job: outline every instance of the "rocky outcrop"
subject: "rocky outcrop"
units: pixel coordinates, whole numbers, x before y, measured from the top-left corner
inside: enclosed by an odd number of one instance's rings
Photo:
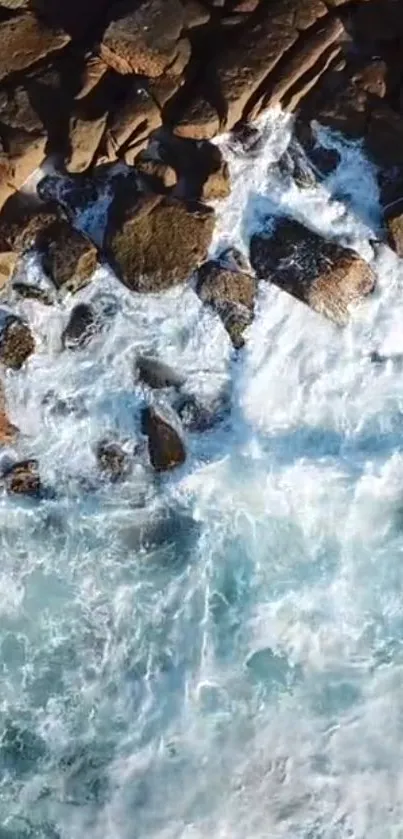
[[[252,275],[241,270],[234,270],[223,262],[211,260],[203,264],[196,273],[196,291],[202,301],[212,307],[221,318],[235,348],[239,350],[244,344],[243,334],[247,326],[252,322],[255,296],[256,292],[256,281]]]
[[[185,281],[206,256],[214,226],[214,214],[204,205],[190,203],[157,195],[136,198],[134,202],[122,200],[115,201],[111,206],[105,240],[106,254],[121,280],[133,291],[142,292],[158,292]]]
[[[277,220],[273,234],[263,232],[253,235],[250,244],[250,254],[251,262],[259,278],[269,280],[282,289],[340,325],[344,325],[348,320],[351,306],[357,303],[374,290],[375,276],[369,265],[352,250],[326,240],[294,220],[283,218]]]
[[[35,343],[31,332],[27,324],[20,318],[4,307],[0,312],[0,362],[4,365],[14,370],[20,369],[24,363],[35,350]]]
[[[0,54],[0,81],[10,75],[26,69],[42,60],[51,53],[54,53],[62,49],[69,43],[70,37],[66,32],[57,32],[43,24],[35,14],[28,11],[0,22],[0,42],[2,46]]]
[[[179,420],[173,411],[163,412],[153,407],[148,407],[143,410],[142,421],[142,429],[148,440],[148,448],[150,461],[154,469],[159,472],[168,471],[183,464],[186,459],[186,452],[180,428]]]

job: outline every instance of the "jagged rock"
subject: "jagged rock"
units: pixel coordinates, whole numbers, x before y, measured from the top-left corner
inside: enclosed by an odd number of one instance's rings
[[[3,475],[2,479],[7,492],[13,495],[27,495],[33,497],[38,497],[41,492],[41,483],[39,473],[39,465],[36,460],[32,459],[19,462],[12,465]]]
[[[220,163],[215,170],[208,174],[201,187],[201,199],[208,201],[222,199],[229,196],[231,189],[229,166],[225,160],[221,159]]]
[[[253,115],[257,116],[260,112],[268,107],[273,107],[283,102],[296,85],[301,85],[301,80],[305,78],[307,73],[312,71],[321,58],[334,43],[341,38],[344,28],[340,19],[333,18],[325,21],[324,25],[305,37],[300,48],[295,50],[288,59],[284,59],[278,72],[274,71],[263,91],[262,96],[253,108]],[[321,71],[314,74],[315,80],[320,77]],[[293,102],[298,103],[294,96]],[[323,69],[326,69],[326,63]]]
[[[37,111],[33,106],[30,99],[30,89],[28,84],[24,83],[9,88],[0,92],[0,153],[0,181],[0,207],[43,161],[47,139],[47,133],[43,122]]]
[[[201,403],[195,395],[191,394],[180,394],[178,399],[174,406],[184,428],[191,432],[204,432],[209,430],[222,420],[224,414],[227,410],[227,406],[220,405],[206,406]]]
[[[196,291],[201,300],[212,307],[221,318],[235,348],[239,349],[244,345],[243,334],[252,321],[256,288],[256,282],[253,276],[240,270],[232,270],[221,262],[210,260],[200,267],[196,274]]]
[[[131,11],[112,21],[105,32],[101,46],[101,56],[117,72],[125,74],[130,73],[143,74],[152,78],[160,76],[174,61],[177,54],[177,46],[185,21],[185,11],[179,0],[140,0],[139,4]]]
[[[20,318],[7,309],[0,309],[0,362],[14,370],[18,370],[35,350],[35,343],[31,332],[27,324]]]
[[[97,250],[94,244],[84,235],[72,227],[69,222],[62,218],[52,203],[42,206],[38,203],[10,202],[12,208],[7,212],[9,205],[3,208],[3,212],[0,217],[0,239],[4,240],[3,250],[10,248],[20,254],[33,248],[42,254],[44,269],[57,288],[74,292],[87,283],[97,267]]]
[[[177,172],[180,195],[184,195],[189,199],[200,198],[208,200],[225,197],[230,193],[230,181],[229,168],[218,147],[208,141],[197,141],[176,137],[165,129],[155,132],[154,138],[156,142],[159,158],[173,168]]]
[[[85,303],[81,303],[73,308],[67,325],[62,335],[62,343],[65,348],[72,349],[82,348],[90,341],[96,327],[96,321],[95,314],[91,306]]]
[[[181,112],[180,117],[175,123],[173,130],[174,134],[178,137],[199,140],[208,140],[212,139],[218,134],[220,126],[219,116],[216,110],[203,94],[199,93],[192,96],[191,100],[185,109]]]
[[[94,119],[89,119],[83,118],[77,115],[72,115],[69,122],[68,134],[69,142],[69,151],[68,156],[65,162],[66,170],[71,173],[79,173],[83,172],[90,167],[96,155],[106,128],[107,118],[107,111],[103,115]]]
[[[290,178],[296,183],[298,187],[302,189],[315,187],[317,184],[317,180],[308,160],[303,151],[296,142],[291,141],[290,145],[280,158],[276,165],[282,176]]]
[[[162,121],[160,110],[152,96],[135,81],[126,93],[125,97],[111,113],[108,120],[105,139],[105,155],[107,160],[113,161],[129,151],[133,154],[134,149],[134,156],[125,162],[131,165],[135,156],[147,145],[149,135],[161,125]]]
[[[4,20],[0,22],[0,42],[2,46],[0,57],[0,80],[11,74],[24,70],[43,59],[49,54],[60,50],[69,43],[71,37],[65,32],[56,32],[46,27],[33,13],[25,12],[20,15]]]
[[[148,438],[148,447],[150,460],[152,465],[156,471],[167,471],[184,463],[186,459],[186,453],[179,426],[179,422],[176,416],[173,412],[166,416],[154,407],[148,407],[144,409],[142,416],[142,428],[143,432]]]
[[[150,196],[140,201],[136,199],[127,201],[115,200],[110,209],[105,239],[105,250],[118,275],[131,290],[139,292],[157,292],[186,280],[199,263],[205,258],[211,239],[214,226],[214,214],[203,204],[190,204],[183,201],[157,196]]]
[[[169,388],[167,387],[179,388],[183,385],[185,380],[182,375],[168,365],[156,358],[145,356],[138,356],[136,360],[136,367],[140,381],[154,389]]]
[[[262,83],[267,79],[282,57],[297,41],[299,36],[304,43],[305,35],[300,35],[301,30],[309,29],[317,20],[327,14],[327,8],[321,0],[277,0],[262,7],[262,13],[258,21],[248,29],[247,37],[244,36],[231,47],[223,50],[214,63],[216,82],[220,95],[221,127],[227,129],[231,128],[255,106],[255,97]]]
[[[177,182],[177,175],[173,167],[151,156],[147,150],[143,150],[136,157],[134,162],[136,169],[150,184],[156,191],[163,190],[167,190],[173,187]]]
[[[3,386],[0,382],[0,445],[8,445],[14,442],[19,430],[10,421],[7,415],[5,394]]]
[[[85,99],[97,86],[107,72],[109,68],[108,66],[98,54],[90,53],[86,58],[85,64],[81,74],[81,83],[79,91],[75,95],[75,99],[78,100]]]
[[[326,240],[292,219],[282,218],[277,221],[273,235],[263,232],[252,235],[250,253],[251,262],[259,278],[270,280],[281,288],[338,324],[343,325],[348,321],[350,306],[374,290],[375,276],[370,266],[352,250]]]
[[[106,439],[99,442],[96,451],[96,455],[98,466],[103,475],[111,481],[117,481],[123,478],[127,472],[129,464],[127,455],[122,448],[117,442]]]

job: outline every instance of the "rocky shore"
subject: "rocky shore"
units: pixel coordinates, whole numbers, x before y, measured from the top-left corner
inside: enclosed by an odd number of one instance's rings
[[[321,146],[315,126],[322,125],[363,142],[368,156],[377,166],[384,211],[384,235],[390,246],[403,256],[403,4],[399,0],[83,0],[0,0],[0,280],[4,305],[0,312],[0,360],[5,369],[19,370],[36,348],[29,326],[15,315],[9,305],[10,292],[51,305],[56,296],[74,293],[89,283],[97,265],[106,262],[128,288],[137,293],[161,292],[192,277],[197,295],[220,316],[236,351],[243,347],[245,329],[252,321],[258,280],[270,281],[340,325],[347,323],[350,307],[374,289],[376,279],[370,266],[353,251],[325,240],[292,219],[281,219],[252,235],[248,259],[233,251],[208,259],[215,220],[213,202],[228,196],[231,188],[229,169],[218,146],[211,142],[219,133],[230,132],[242,152],[252,154],[260,136],[253,123],[267,109],[278,105],[295,114],[294,137],[280,164],[297,182],[321,179],[337,166],[337,154]],[[176,371],[162,370],[160,359],[138,363],[139,375],[173,388],[175,417],[162,417],[153,406],[144,410],[143,425],[152,466],[159,472],[184,462],[186,454],[179,414],[185,398]],[[61,339],[64,350],[81,349],[102,326],[102,317],[79,303]],[[97,456],[101,472],[115,480],[125,473],[127,461],[113,441],[101,441]],[[102,239],[76,226],[77,211],[96,205],[101,195],[107,196]],[[24,474],[33,495],[40,487],[36,464],[28,460],[17,480],[4,479],[9,491],[24,492]],[[45,282],[33,286],[22,277],[21,262],[32,252],[40,261]],[[0,439],[8,445],[19,432],[9,421],[2,396]],[[34,194],[23,186],[27,180],[46,160],[51,173],[42,177]],[[197,410],[193,404],[189,410],[197,424]]]

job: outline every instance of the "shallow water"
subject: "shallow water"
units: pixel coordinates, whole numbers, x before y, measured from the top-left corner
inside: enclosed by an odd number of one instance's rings
[[[0,839],[101,839],[130,839],[147,836],[162,839],[264,839],[401,839],[403,835],[403,445],[403,330],[403,264],[385,247],[372,244],[379,234],[380,215],[375,173],[357,148],[328,137],[342,152],[342,165],[319,187],[301,190],[269,168],[289,143],[290,125],[280,114],[269,114],[264,124],[265,143],[255,159],[229,154],[234,188],[231,197],[219,205],[213,252],[230,243],[247,250],[248,237],[267,212],[286,212],[355,249],[372,262],[378,274],[377,292],[354,312],[349,326],[342,331],[277,289],[261,283],[256,316],[243,351],[235,358],[220,320],[201,307],[190,286],[153,298],[132,296],[103,268],[78,299],[114,303],[109,328],[81,352],[60,352],[60,335],[76,299],[49,308],[33,302],[14,303],[33,325],[39,349],[23,371],[7,375],[7,389],[11,418],[23,431],[16,454],[39,457],[42,479],[57,492],[42,503],[0,497]],[[189,436],[187,465],[166,477],[154,478],[143,456],[139,412],[150,396],[133,378],[136,352],[157,353],[187,376],[187,387],[209,404],[230,392],[232,410],[214,430]],[[93,447],[107,432],[119,435],[129,452],[137,445],[136,465],[125,483],[99,487]],[[392,359],[376,365],[369,356],[375,351]]]

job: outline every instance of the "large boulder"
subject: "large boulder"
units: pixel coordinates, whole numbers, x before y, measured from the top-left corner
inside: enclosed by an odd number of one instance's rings
[[[185,378],[177,371],[157,358],[149,356],[141,355],[136,358],[136,370],[140,381],[145,384],[154,389],[162,389],[171,387],[177,389],[181,387],[185,382]]]
[[[235,348],[239,350],[244,344],[243,333],[252,320],[256,290],[256,281],[252,275],[242,270],[235,270],[221,261],[211,260],[201,265],[196,274],[196,291],[202,301],[212,307],[221,318]]]
[[[211,239],[214,226],[214,215],[205,205],[188,203],[180,200],[158,196],[149,196],[145,198],[132,200],[126,201],[120,197],[113,202],[110,210],[105,239],[105,250],[120,279],[132,290],[138,292],[158,292],[185,281],[206,256]]]
[[[0,22],[0,41],[1,45],[0,60],[0,80],[14,73],[24,70],[40,61],[50,54],[59,51],[69,43],[70,37],[67,33],[53,30],[44,25],[35,15],[29,12],[23,13]]]
[[[185,20],[185,12],[180,0],[140,0],[134,8],[111,22],[104,35],[101,46],[101,57],[116,71],[123,74],[132,73],[155,77],[161,76],[168,67],[174,63],[178,52],[178,45]]]
[[[186,459],[186,451],[182,437],[179,419],[173,411],[169,411],[169,414],[153,407],[148,407],[144,409],[142,417],[142,427],[143,433],[148,437],[148,446],[150,461],[156,471],[167,471],[184,463]]]
[[[373,291],[375,284],[375,275],[367,262],[350,249],[324,239],[298,222],[287,218],[281,218],[276,221],[274,233],[264,231],[253,235],[250,244],[250,254],[251,262],[259,278],[269,280],[318,312],[325,315],[339,325],[344,325],[348,320],[351,305],[357,302]]]
[[[79,303],[72,310],[67,324],[62,334],[62,343],[64,348],[71,349],[77,349],[85,347],[91,339],[94,333],[96,326],[96,317],[93,309],[89,304],[83,303]]]
[[[0,251],[11,249],[21,254],[32,249],[38,250],[42,257],[44,270],[57,288],[66,292],[75,292],[89,281],[97,266],[97,250],[94,244],[60,215],[58,210],[53,204],[43,205],[34,203],[14,202],[10,199],[10,203],[5,206],[0,217]]]
[[[14,370],[19,370],[35,349],[35,342],[29,327],[23,320],[6,308],[0,309],[0,362],[6,366]]]

